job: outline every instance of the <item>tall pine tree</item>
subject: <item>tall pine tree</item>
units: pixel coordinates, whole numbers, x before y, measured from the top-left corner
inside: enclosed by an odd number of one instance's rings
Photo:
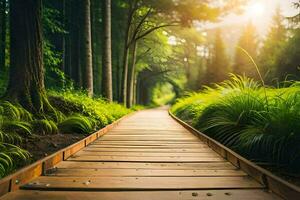
[[[233,69],[234,73],[242,75],[245,75],[252,78],[257,77],[257,73],[255,67],[252,62],[248,55],[244,52],[244,50],[248,52],[248,53],[255,61],[257,60],[258,50],[258,41],[255,27],[254,26],[250,21],[246,26],[240,38],[236,49],[234,62]]]
[[[208,67],[207,72],[207,82],[219,82],[223,81],[226,77],[228,72],[228,68],[229,62],[226,54],[225,47],[224,43],[222,39],[222,33],[220,29],[218,29],[215,34],[215,39],[213,48],[212,53],[212,59]]]
[[[265,41],[264,40],[264,45],[261,52],[259,60],[260,66],[267,82],[270,83],[273,79],[278,77],[276,66],[276,60],[279,55],[280,57],[280,54],[286,42],[287,36],[287,30],[284,24],[284,18],[281,14],[281,11],[279,7],[278,7],[274,16],[273,17],[273,22],[269,32]]]

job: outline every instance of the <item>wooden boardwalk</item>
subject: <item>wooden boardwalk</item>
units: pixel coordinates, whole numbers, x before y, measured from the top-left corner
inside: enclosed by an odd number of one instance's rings
[[[41,176],[22,186],[20,190],[8,194],[0,199],[11,200],[39,200],[43,199],[60,200],[148,200],[187,200],[214,199],[272,200],[279,198],[265,191],[262,185],[224,159],[170,117],[165,109],[153,109],[139,112],[124,120],[116,127],[103,136],[72,156],[68,160],[60,162],[54,169],[48,171],[47,175]]]

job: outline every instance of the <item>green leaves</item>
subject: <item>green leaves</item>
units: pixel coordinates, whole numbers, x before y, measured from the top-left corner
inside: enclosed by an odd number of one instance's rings
[[[95,128],[95,121],[81,115],[75,115],[67,118],[61,123],[58,126],[61,133],[72,133],[87,134],[93,132],[91,131],[95,131],[94,126]]]
[[[5,143],[1,143],[0,141],[0,178],[4,177],[6,175],[14,169],[17,162],[15,161],[20,160],[26,161],[25,160],[29,159],[30,154],[26,151],[17,146],[11,144]]]

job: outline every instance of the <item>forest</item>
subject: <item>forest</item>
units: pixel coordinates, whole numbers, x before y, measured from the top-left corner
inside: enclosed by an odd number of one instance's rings
[[[67,0],[0,0],[0,178],[4,177],[25,166],[79,140],[130,113],[148,108],[169,105],[171,112],[200,131],[250,160],[285,177],[299,180],[300,166],[300,1],[273,1],[267,16],[267,1],[245,0],[231,0],[225,1],[207,0]],[[290,12],[283,12],[287,7]],[[263,21],[267,24],[256,24]]]

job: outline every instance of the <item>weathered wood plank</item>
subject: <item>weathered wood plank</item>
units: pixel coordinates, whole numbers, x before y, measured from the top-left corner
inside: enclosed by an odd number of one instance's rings
[[[75,154],[73,157],[80,156],[119,156],[138,157],[198,157],[196,156],[203,157],[214,157],[218,156],[215,152],[211,150],[210,152],[206,152],[190,153],[181,153],[183,152],[177,153],[164,152],[166,153],[158,152],[159,153],[146,152],[103,152],[85,151],[81,151]]]
[[[155,163],[123,162],[92,162],[94,163],[88,162],[87,162],[65,161],[58,164],[57,167],[59,168],[90,169],[88,168],[101,169],[111,169],[115,168],[122,169],[170,169],[168,170],[177,169],[215,169],[213,170],[222,169],[237,169],[231,163],[227,162],[220,162],[198,163]]]
[[[73,176],[80,177],[153,177],[151,176],[158,177],[221,177],[246,176],[246,173],[240,170],[198,170],[194,169],[186,170],[173,170],[151,169],[96,169],[70,169],[58,168],[50,174],[46,175],[53,176],[68,176],[75,177]]]
[[[171,156],[159,157],[153,156],[155,157],[148,156],[148,157],[128,156],[100,156],[102,155],[96,156],[89,156],[87,155],[79,156],[73,155],[75,156],[71,156],[68,160],[75,161],[83,161],[104,162],[108,162],[112,161],[119,162],[176,162],[174,163],[181,162],[223,162],[224,160],[223,158],[219,157],[210,157],[212,156],[203,157],[195,156],[197,157]]]
[[[188,153],[205,152],[209,152],[213,151],[211,149],[207,147],[199,148],[188,149],[184,148],[170,148],[166,149],[162,148],[157,149],[149,148],[148,149],[146,148],[140,149],[142,148],[110,148],[92,147],[90,146],[85,148],[81,151],[94,152],[103,152],[101,153],[108,152],[145,152],[160,153],[169,152],[178,153],[182,152],[181,153],[185,152]]]
[[[127,144],[129,145],[123,144],[91,144],[93,145],[89,145],[89,147],[93,147],[108,148],[135,148],[133,149],[139,148],[143,148],[150,149],[148,148],[157,149],[162,149],[160,148],[168,149],[172,149],[178,147],[178,148],[193,149],[197,149],[205,147],[206,146],[201,144],[191,145],[181,145],[179,146],[175,144],[171,145],[145,145],[141,144],[133,145]]]
[[[235,190],[192,190],[184,191],[186,190],[170,191],[139,191],[131,192],[133,191],[113,192],[91,192],[69,191],[30,191],[24,190],[15,192],[11,194],[6,195],[0,200],[40,200],[44,199],[51,200],[112,200],[167,200],[231,200],[277,200],[281,199],[272,194],[262,190],[256,189],[250,189],[245,190],[241,189],[237,189]]]
[[[185,189],[224,189],[263,188],[263,186],[251,178],[245,177],[174,177],[109,177],[111,178],[103,177],[60,177],[42,176],[21,187],[24,189],[53,190],[96,190],[100,191],[113,190],[167,190],[176,189],[180,190]]]

